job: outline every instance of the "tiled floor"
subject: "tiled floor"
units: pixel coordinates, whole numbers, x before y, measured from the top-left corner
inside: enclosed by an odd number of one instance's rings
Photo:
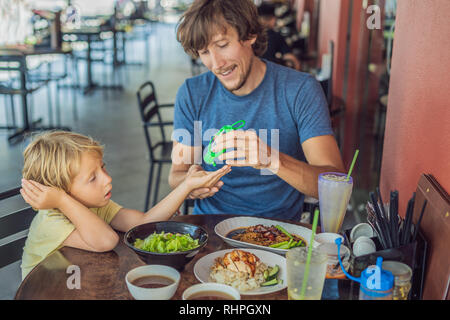
[[[163,103],[173,101],[178,88],[190,74],[190,60],[176,41],[174,24],[157,24],[150,39],[150,67],[128,66],[125,71],[125,91],[109,92],[107,96],[99,90],[87,96],[78,93],[77,99],[79,120],[74,122],[72,110],[71,98],[64,98],[61,105],[62,115],[62,124],[71,127],[73,131],[89,135],[105,144],[105,158],[107,168],[113,179],[113,199],[125,207],[143,210],[149,166],[146,146],[136,101],[136,90],[145,81],[150,80],[155,83],[159,101]],[[23,162],[22,153],[29,140],[13,145],[8,145],[6,132],[0,132],[0,191],[19,186]],[[0,270],[0,299],[12,299],[20,282],[20,261]],[[46,121],[47,112],[46,103],[46,94],[45,89],[34,96],[33,118],[41,117]],[[141,52],[145,52],[142,42],[129,47],[128,59],[143,59]],[[354,214],[348,214],[344,222],[344,228],[347,229],[366,218],[354,210]],[[169,166],[163,168],[160,191],[160,199],[170,191],[167,180]],[[356,209],[359,203],[364,202],[365,191],[355,190],[351,205]],[[102,67],[94,67],[94,79],[103,80]],[[0,101],[0,127],[5,118],[3,101]],[[81,73],[85,66],[80,66]],[[171,113],[164,115],[170,118]]]

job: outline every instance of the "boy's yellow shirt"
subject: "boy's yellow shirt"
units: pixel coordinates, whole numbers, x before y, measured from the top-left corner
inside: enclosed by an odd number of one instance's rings
[[[22,258],[22,281],[30,271],[38,264],[54,251],[60,248],[67,237],[75,230],[75,226],[71,222],[63,213],[55,209],[49,210],[39,210],[32,222],[30,227],[28,236],[26,241]],[[111,200],[106,206],[99,208],[89,208],[93,212],[107,223],[110,224],[114,217],[122,207]]]

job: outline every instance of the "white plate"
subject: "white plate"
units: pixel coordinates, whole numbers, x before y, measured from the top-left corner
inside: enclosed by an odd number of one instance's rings
[[[282,283],[273,286],[261,287],[247,291],[240,291],[240,295],[261,295],[276,292],[282,290],[287,287],[286,264],[286,259],[279,255],[266,251],[254,249],[241,248],[240,250],[249,252],[255,255],[265,264],[269,267],[279,266],[280,270],[277,276],[277,280],[282,280]],[[210,268],[215,264],[215,258],[222,257],[227,253],[236,249],[228,249],[226,250],[217,251],[207,255],[198,260],[194,266],[194,273],[197,279],[203,283],[212,282],[209,280]]]
[[[217,224],[214,229],[215,233],[227,243],[234,247],[241,247],[265,250],[284,255],[289,249],[281,249],[268,247],[249,243],[232,239],[227,237],[227,234],[236,229],[245,227],[254,226],[260,224],[269,227],[273,225],[279,225],[284,228],[288,232],[304,239],[307,245],[310,240],[312,231],[310,229],[300,226],[268,219],[253,217],[249,217],[236,217],[227,219]],[[314,240],[313,247],[316,247],[321,244]]]

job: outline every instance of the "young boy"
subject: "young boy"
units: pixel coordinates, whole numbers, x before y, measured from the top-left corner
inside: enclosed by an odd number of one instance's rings
[[[97,252],[103,252],[113,250],[120,239],[113,229],[124,232],[138,225],[155,221],[167,220],[175,213],[192,190],[198,188],[206,188],[214,186],[222,176],[230,172],[231,168],[227,166],[213,172],[192,172],[185,181],[154,207],[146,213],[122,207],[111,200],[112,180],[106,171],[103,159],[103,147],[91,138],[83,135],[70,132],[54,131],[38,135],[24,151],[24,164],[21,194],[26,202],[39,211],[31,223],[22,259],[22,279],[40,262],[52,252],[64,246],[72,247]]]

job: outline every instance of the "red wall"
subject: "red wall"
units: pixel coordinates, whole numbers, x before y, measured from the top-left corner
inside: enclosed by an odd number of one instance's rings
[[[433,175],[448,193],[450,189],[450,18],[450,0],[425,1],[421,0],[398,1],[397,14],[387,115],[380,186],[384,199],[388,199],[389,190],[398,189],[400,196],[400,212],[404,215],[407,201],[416,189],[421,173],[428,173]]]
[[[375,0],[368,0],[365,7],[363,1],[333,0],[320,0],[319,51],[320,56],[328,51],[328,41],[332,39],[335,43],[335,58],[333,80],[333,92],[334,96],[343,100],[346,110],[342,125],[344,129],[341,151],[345,166],[349,167],[356,149],[360,149],[361,152],[356,170],[364,173],[359,175],[358,187],[367,188],[370,182],[371,144],[359,145],[361,132],[372,133],[373,129],[372,122],[365,119],[372,117],[378,94],[378,87],[379,79],[368,73],[369,55],[372,63],[379,63],[382,56],[382,47],[383,39],[381,30],[370,31],[367,27],[366,21],[370,15],[366,12],[367,6],[373,4]],[[370,82],[368,98],[366,96],[367,76]],[[368,45],[372,36],[372,48]],[[346,54],[348,54],[348,64],[346,67]],[[364,115],[364,104],[368,105]],[[351,13],[351,25],[348,23]],[[350,39],[346,38],[349,31]],[[377,3],[384,3],[383,0]],[[346,85],[346,92],[343,91]]]
[[[344,73],[346,40],[345,39],[347,32],[349,0],[320,0],[319,32],[318,47],[319,57],[328,52],[329,44],[328,45],[329,40],[333,40],[335,45],[335,60],[333,74],[333,94],[338,97],[342,97]],[[319,58],[319,65],[321,62],[321,58]]]

